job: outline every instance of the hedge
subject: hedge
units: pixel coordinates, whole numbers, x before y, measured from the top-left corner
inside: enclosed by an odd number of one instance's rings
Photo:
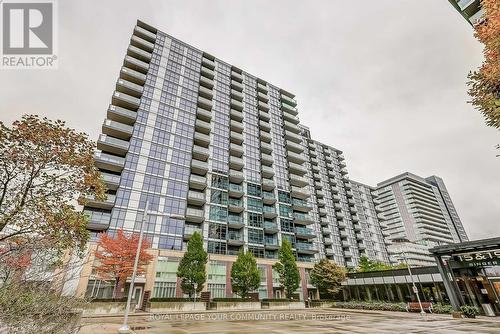
[[[280,299],[262,299],[263,302],[283,302],[296,301],[300,301],[298,300],[292,300],[284,298]]]
[[[252,299],[246,298],[215,298],[211,301],[216,302],[259,302]]]
[[[194,302],[195,300],[194,298],[179,298],[172,297],[168,298],[152,298],[148,301],[153,302]],[[196,297],[196,301],[201,301],[201,299]]]
[[[125,297],[123,298],[99,298],[91,299],[90,302],[127,302],[127,298]]]
[[[336,302],[330,307],[337,308],[355,309],[372,310],[398,311],[406,311],[406,303],[400,303],[378,302],[374,302],[352,301],[349,302]]]

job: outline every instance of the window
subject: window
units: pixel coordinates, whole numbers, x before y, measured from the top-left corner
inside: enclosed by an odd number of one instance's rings
[[[258,199],[249,197],[247,199],[247,209],[250,210],[260,212],[262,212],[263,208],[263,206],[262,199]]]
[[[261,214],[251,213],[253,212],[248,212],[248,225],[254,227],[262,227],[263,220],[263,216]]]
[[[228,179],[226,176],[216,175],[212,175],[212,187],[228,190],[228,185],[229,184]]]
[[[224,191],[213,189],[211,191],[211,202],[216,204],[227,205],[228,201],[228,193]]]
[[[248,195],[254,196],[261,197],[261,187],[260,185],[248,183],[247,186],[247,191]]]
[[[252,253],[255,257],[264,258],[264,249],[262,248],[254,247],[250,247],[249,246],[248,251]]]
[[[279,215],[283,217],[292,218],[293,216],[293,212],[291,207],[281,204],[279,204]]]
[[[208,241],[207,250],[208,253],[217,254],[226,254],[226,243],[213,241]]]
[[[214,223],[210,223],[209,225],[208,236],[209,238],[226,240],[226,234],[227,226],[223,224]]]
[[[153,298],[172,298],[176,297],[176,283],[174,282],[156,282],[155,280],[153,290]]]
[[[278,194],[279,202],[290,204],[291,204],[291,201],[290,194],[282,191],[279,191]]]
[[[248,228],[248,242],[251,243],[261,244],[263,243],[264,235],[263,230]]]
[[[227,221],[228,211],[226,206],[226,208],[213,205],[211,207],[210,205],[209,219],[211,220],[225,222]]]
[[[290,220],[281,219],[281,230],[285,232],[294,232],[293,224],[294,223]]]

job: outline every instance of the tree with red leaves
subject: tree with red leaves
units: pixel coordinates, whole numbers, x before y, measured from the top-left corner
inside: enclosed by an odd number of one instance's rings
[[[115,279],[115,284],[113,298],[117,296],[116,292],[119,285],[124,283],[128,277],[132,276],[135,258],[139,241],[139,233],[128,234],[121,229],[117,231],[116,236],[112,236],[106,233],[101,234],[95,255],[98,260],[98,264],[95,268],[97,275],[102,279]],[[145,268],[154,257],[145,251],[152,245],[147,239],[144,239],[141,246],[137,271],[137,275],[145,273]]]

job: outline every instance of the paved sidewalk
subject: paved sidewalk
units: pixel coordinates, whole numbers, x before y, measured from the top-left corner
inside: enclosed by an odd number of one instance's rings
[[[328,308],[316,308],[299,310],[265,310],[221,312],[214,311],[194,313],[171,313],[153,317],[148,314],[130,317],[130,324],[136,334],[194,333],[203,334],[224,333],[252,334],[261,333],[269,334],[300,333],[313,333],[317,334],[328,333],[361,333],[365,334],[400,333],[415,333],[464,334],[481,333],[496,334],[500,333],[500,318],[494,318],[480,317],[476,319],[452,319],[450,315],[427,314],[423,317],[417,313],[336,309]],[[116,333],[122,322],[122,317],[83,318],[83,325],[80,334],[107,334]]]

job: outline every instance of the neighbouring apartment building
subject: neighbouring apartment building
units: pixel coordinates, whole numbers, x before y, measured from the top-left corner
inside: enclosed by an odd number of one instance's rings
[[[230,272],[238,251],[243,248],[256,256],[262,279],[259,294],[261,298],[279,298],[283,296],[276,272],[272,271],[282,239],[287,239],[292,243],[301,274],[301,285],[297,292],[297,299],[317,298],[317,291],[308,281],[308,272],[315,262],[322,258],[328,258],[351,269],[357,268],[361,255],[390,264],[383,226],[379,222],[373,197],[384,198],[383,189],[371,187],[349,180],[344,157],[341,151],[312,139],[308,128],[300,124],[296,102],[292,93],[176,39],[138,20],[134,29],[98,141],[95,160],[108,188],[108,199],[103,202],[90,200],[83,210],[89,217],[93,241],[102,232],[114,233],[118,229],[139,232],[147,202],[149,214],[144,228],[145,236],[152,241],[152,252],[155,256],[144,277],[139,277],[134,293],[140,301],[145,294],[150,297],[179,297],[183,295],[176,276],[177,266],[189,239],[196,230],[203,235],[205,249],[209,254],[207,290],[215,297],[231,297]],[[109,298],[113,283],[102,281],[93,275],[92,266],[94,260],[90,251],[75,288],[76,294]]]
[[[438,245],[468,241],[466,233],[442,179],[436,176],[425,178],[409,173],[403,173],[378,184],[373,193],[379,218],[384,229],[384,233],[389,243],[387,247],[389,253],[400,259],[392,259],[400,263],[402,254],[404,252],[410,264],[423,266],[435,264],[434,259],[427,250]]]
[[[455,9],[472,25],[476,24],[480,21],[484,14],[484,10],[481,6],[481,0],[448,0]]]

